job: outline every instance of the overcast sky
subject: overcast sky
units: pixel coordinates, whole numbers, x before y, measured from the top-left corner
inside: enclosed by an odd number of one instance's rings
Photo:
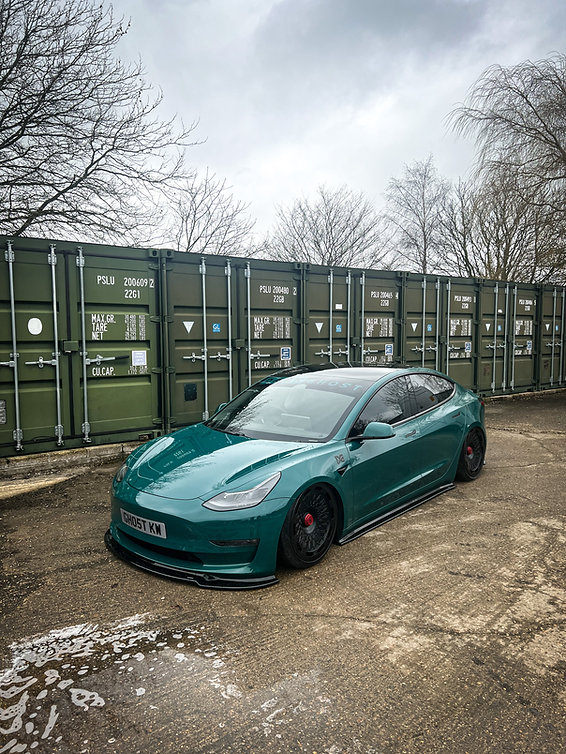
[[[452,180],[465,175],[473,162],[473,144],[451,134],[444,120],[484,69],[491,64],[511,65],[528,58],[541,59],[555,51],[566,52],[566,1],[555,0],[113,0],[115,14],[131,18],[131,27],[120,48],[125,59],[141,57],[150,81],[164,90],[166,115],[176,113],[187,123],[198,120],[195,138],[205,141],[190,152],[192,166],[203,171],[207,168],[229,182],[236,197],[250,204],[250,214],[258,220],[258,230],[267,230],[274,220],[274,205],[288,205],[297,197],[312,195],[321,183],[333,189],[345,184],[354,191],[362,191],[380,209],[388,179],[401,174],[404,166],[433,154],[439,172]]]

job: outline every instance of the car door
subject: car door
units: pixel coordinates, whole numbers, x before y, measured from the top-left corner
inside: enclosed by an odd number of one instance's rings
[[[378,421],[391,424],[395,435],[389,438],[371,440],[346,440],[349,453],[348,479],[351,485],[354,514],[352,524],[370,520],[378,509],[394,507],[411,494],[418,473],[415,469],[411,445],[417,434],[416,424],[413,418],[415,411],[409,383],[404,375],[390,381],[375,393],[360,413],[349,433],[349,437],[360,436],[370,421]]]
[[[424,373],[410,374],[408,379],[416,412],[414,423],[415,427],[415,437],[412,450],[416,465],[420,467],[421,481],[423,491],[447,481],[452,481],[451,470],[462,445],[466,424],[465,412],[454,402],[455,386],[451,381],[437,375]]]

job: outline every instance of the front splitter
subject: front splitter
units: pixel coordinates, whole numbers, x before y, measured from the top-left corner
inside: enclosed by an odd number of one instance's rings
[[[109,529],[104,538],[107,547],[115,556],[140,569],[161,576],[193,584],[202,588],[222,590],[249,590],[267,587],[278,583],[276,576],[256,577],[243,577],[235,575],[218,575],[183,569],[163,564],[128,550],[115,540]]]

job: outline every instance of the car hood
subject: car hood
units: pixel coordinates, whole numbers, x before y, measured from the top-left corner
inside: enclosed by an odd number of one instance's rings
[[[125,481],[134,489],[155,495],[180,500],[200,499],[206,500],[229,486],[232,490],[245,489],[248,475],[266,465],[295,453],[305,450],[311,444],[245,438],[220,432],[199,424],[184,429],[151,442],[136,452],[135,458],[131,464]],[[254,479],[254,484],[261,480]]]

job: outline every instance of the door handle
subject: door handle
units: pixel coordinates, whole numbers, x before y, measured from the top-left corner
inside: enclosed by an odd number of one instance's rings
[[[411,437],[415,435],[416,435],[417,432],[416,429],[415,429],[410,432],[404,435],[406,437]]]

